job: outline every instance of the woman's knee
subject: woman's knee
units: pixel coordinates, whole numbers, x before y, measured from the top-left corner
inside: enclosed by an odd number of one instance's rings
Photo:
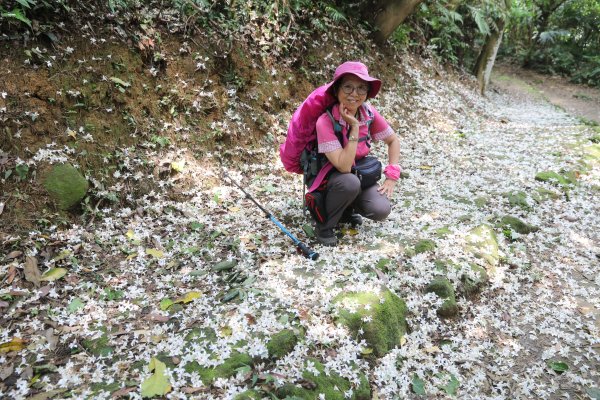
[[[372,216],[369,218],[376,221],[380,221],[384,220],[388,217],[391,212],[391,205],[388,200],[387,202],[380,202],[376,203],[376,206],[372,208],[371,213]]]
[[[346,174],[341,174],[335,177],[330,188],[332,190],[338,192],[342,192],[354,197],[360,193],[361,185],[359,178],[355,175],[350,173],[344,173]]]
[[[387,218],[391,212],[391,204],[388,198],[376,191],[376,189],[371,189],[362,195],[363,197],[360,202],[359,207],[363,216],[372,220],[381,221]]]

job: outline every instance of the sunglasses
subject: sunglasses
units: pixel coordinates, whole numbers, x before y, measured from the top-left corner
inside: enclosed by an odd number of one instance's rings
[[[361,85],[357,87],[354,86],[350,84],[345,84],[341,86],[342,91],[346,94],[350,94],[355,90],[360,95],[365,95],[368,93],[369,87],[368,85]]]

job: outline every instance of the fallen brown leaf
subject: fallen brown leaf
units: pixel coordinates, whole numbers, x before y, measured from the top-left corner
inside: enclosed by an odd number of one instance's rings
[[[145,318],[146,320],[156,322],[167,322],[170,318],[171,317],[159,314],[148,314]]]
[[[42,392],[35,395],[29,398],[29,400],[45,400],[55,398],[57,398],[59,394],[63,393],[67,391],[67,389],[56,389],[46,392]]]
[[[46,285],[46,286],[40,288],[40,298],[44,297],[48,295],[51,289],[50,285]]]
[[[136,390],[136,387],[124,387],[112,393],[111,397],[114,398],[116,398],[124,396],[133,391]]]
[[[10,364],[0,367],[0,380],[4,380],[11,376],[14,371],[14,366],[11,362]]]
[[[248,322],[248,324],[252,325],[256,324],[256,318],[252,315],[248,313],[244,315],[245,316]]]
[[[7,278],[6,283],[10,285],[13,281],[16,275],[16,269],[14,265],[11,265],[9,268],[7,275]]]
[[[24,253],[21,251],[16,250],[11,252],[7,255],[8,260],[9,259],[13,259],[18,257]]]
[[[54,335],[54,330],[53,328],[49,328],[44,331],[44,336],[46,339],[48,343],[48,349],[52,351],[55,350],[58,343],[58,336]]]
[[[184,393],[188,394],[192,394],[205,391],[208,389],[201,387],[186,387],[182,389]]]
[[[35,257],[28,256],[25,261],[24,272],[26,280],[33,283],[37,287],[41,286],[40,285],[41,273],[37,267],[38,263]]]

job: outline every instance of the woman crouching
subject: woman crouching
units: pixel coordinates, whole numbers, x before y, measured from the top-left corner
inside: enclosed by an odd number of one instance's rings
[[[326,184],[322,185],[318,181],[311,186],[319,186],[325,193],[325,205],[327,220],[323,223],[317,223],[317,242],[327,246],[334,246],[338,243],[333,229],[341,222],[348,222],[358,225],[362,223],[361,215],[367,218],[378,221],[385,219],[391,211],[390,200],[401,172],[399,165],[400,146],[398,137],[386,121],[366,100],[376,96],[382,84],[379,79],[369,76],[367,67],[359,62],[345,62],[336,69],[333,80],[328,85],[327,91],[337,99],[336,103],[318,119],[316,127],[318,144],[318,152],[324,154],[331,165],[330,170],[326,175]],[[384,169],[385,181],[366,188],[357,175],[352,172],[354,165],[369,154],[372,142],[382,141],[388,145],[388,166]]]

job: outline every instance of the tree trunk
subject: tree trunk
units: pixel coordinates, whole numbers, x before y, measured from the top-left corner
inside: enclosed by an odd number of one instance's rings
[[[505,24],[505,20],[499,20],[495,22],[499,30],[495,30],[486,37],[486,41],[479,55],[474,68],[474,73],[477,77],[479,84],[480,92],[483,96],[487,88],[496,57],[498,49],[501,43]]]
[[[370,18],[373,23],[376,30],[373,35],[376,42],[383,45],[394,31],[413,11],[416,6],[424,0],[380,0],[375,3],[375,8],[366,11],[369,12],[378,11],[374,17]]]

